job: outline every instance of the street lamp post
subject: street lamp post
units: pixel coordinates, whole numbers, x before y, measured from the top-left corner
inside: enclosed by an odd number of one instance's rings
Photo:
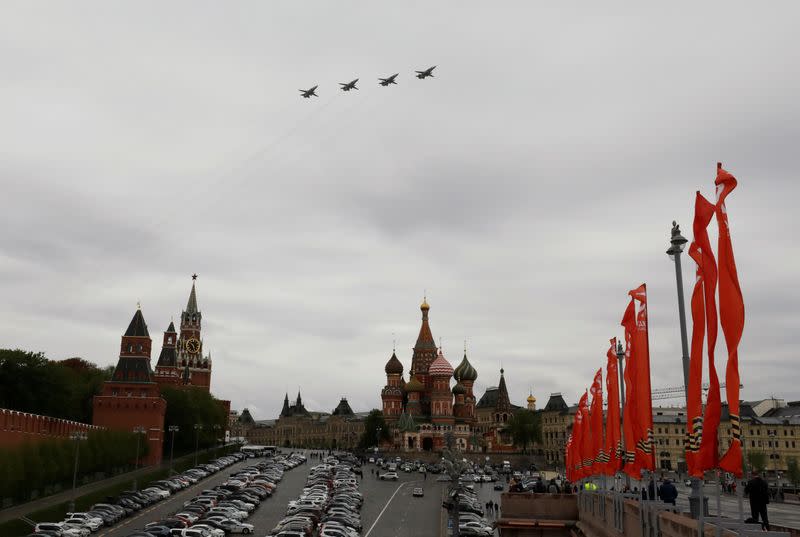
[[[179,431],[179,426],[173,425],[168,427],[168,431],[171,433],[170,454],[170,477],[174,472],[173,465],[174,449],[174,445],[175,433]]]
[[[136,436],[136,449],[135,470],[138,470],[139,466],[139,458],[140,436],[146,433],[145,427],[138,426],[133,429],[133,432]],[[135,473],[134,475],[133,490],[136,491],[137,489],[137,478]]]
[[[218,442],[219,438],[218,437],[219,431],[222,427],[218,424],[213,424],[212,428],[214,432],[214,443],[215,449],[218,449]],[[215,452],[215,456],[219,455],[217,454],[219,453]]]
[[[622,446],[621,453],[623,464],[627,456],[625,449],[624,426],[625,391],[624,374],[624,368],[625,352],[621,341],[617,342],[616,354],[618,361],[619,387],[620,401],[620,418],[621,422],[620,431],[620,438]],[[625,477],[625,485],[630,489],[630,477],[626,472]]]
[[[195,432],[196,440],[194,460],[194,466],[197,466],[198,453],[199,443],[199,436],[200,432],[203,428],[203,424],[194,424],[193,428],[194,428]]]
[[[673,221],[669,248],[666,252],[674,262],[675,268],[678,302],[682,355],[682,361],[686,406],[688,412],[689,386],[689,355],[686,320],[684,294],[680,256],[684,249],[687,239],[681,235],[679,225]],[[705,509],[704,502],[702,498],[701,481],[695,477],[691,477],[691,491],[689,497],[690,509],[692,517],[702,520]],[[687,415],[686,428],[687,432],[686,439],[692,425],[689,421]]]
[[[73,475],[72,497],[69,506],[69,512],[74,512],[75,510],[76,488],[79,457],[79,450],[80,440],[87,440],[87,434],[84,432],[74,432],[70,434],[70,439],[74,441],[76,445],[75,450],[75,455]]]

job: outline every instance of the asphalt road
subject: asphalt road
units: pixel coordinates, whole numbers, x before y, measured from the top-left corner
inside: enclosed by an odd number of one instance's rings
[[[367,463],[363,468],[365,477],[358,483],[365,500],[361,512],[364,537],[439,537],[446,513],[441,507],[442,495],[448,484],[435,481],[436,476],[430,473],[425,481],[422,474],[399,472],[399,481],[382,481],[373,476],[370,471],[375,466]],[[244,460],[176,494],[165,501],[146,508],[112,527],[103,529],[92,537],[124,537],[144,527],[147,523],[165,518],[180,510],[184,502],[197,495],[200,491],[222,483],[232,473],[238,469],[252,464],[253,460]],[[297,498],[306,482],[309,469],[317,463],[318,459],[309,459],[307,463],[286,472],[274,495],[264,500],[246,521],[255,525],[255,536],[265,536],[285,515],[288,502]],[[498,502],[500,493],[492,490],[492,485],[488,483],[483,485],[475,484],[483,503],[491,499]],[[421,485],[425,493],[423,498],[412,497],[412,489]]]
[[[367,464],[363,466],[364,478],[359,487],[365,499],[362,511],[363,537],[439,537],[442,519],[441,497],[444,483],[436,483],[434,474],[429,474],[426,481],[421,474],[415,472],[407,473],[398,471],[399,481],[380,481],[369,472],[375,465]],[[423,487],[425,496],[420,498],[411,496],[414,487]]]

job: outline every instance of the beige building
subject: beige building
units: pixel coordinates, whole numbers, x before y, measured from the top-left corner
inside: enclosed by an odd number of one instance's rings
[[[306,411],[299,392],[295,404],[290,405],[286,395],[283,409],[278,419],[270,420],[254,420],[246,408],[238,419],[241,433],[250,443],[260,445],[274,445],[280,447],[326,448],[335,449],[339,448],[350,449],[356,447],[364,431],[364,420],[368,413],[355,413],[349,405],[346,398],[342,398],[338,405],[331,413]]]

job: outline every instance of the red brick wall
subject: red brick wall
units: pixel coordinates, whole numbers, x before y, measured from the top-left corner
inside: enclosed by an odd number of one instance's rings
[[[159,396],[138,397],[134,395],[102,395],[94,397],[93,410],[93,420],[94,424],[108,429],[132,432],[137,427],[143,427],[147,432],[145,437],[149,447],[148,455],[140,463],[145,466],[159,464],[162,458],[164,435],[164,423],[166,407],[166,401]]]
[[[50,438],[68,438],[72,432],[87,432],[103,428],[83,423],[6,409],[0,409],[0,447],[11,447],[19,445],[25,442],[37,441]]]

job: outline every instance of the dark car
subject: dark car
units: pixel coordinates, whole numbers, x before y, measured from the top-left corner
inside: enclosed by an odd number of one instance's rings
[[[171,528],[164,526],[158,525],[160,526],[152,526],[140,531],[151,534],[154,537],[171,537]]]

